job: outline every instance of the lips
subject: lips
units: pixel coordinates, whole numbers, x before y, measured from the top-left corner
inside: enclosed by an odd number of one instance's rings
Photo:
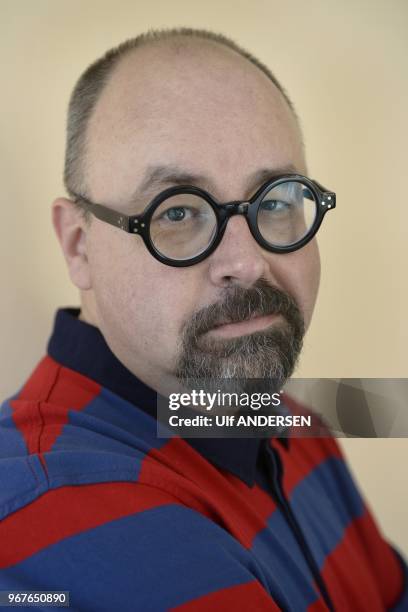
[[[260,314],[254,314],[249,318],[242,319],[237,320],[225,319],[226,323],[221,324],[221,322],[216,326],[211,329],[208,333],[210,337],[216,337],[220,339],[231,339],[235,337],[245,336],[266,331],[275,321],[280,316],[276,314],[271,314],[267,315],[259,313]]]
[[[275,312],[262,313],[260,312],[254,312],[250,317],[240,318],[228,318],[222,319],[213,326],[210,331],[219,327],[226,325],[240,323],[250,321],[256,318],[268,316],[274,314],[279,314]]]

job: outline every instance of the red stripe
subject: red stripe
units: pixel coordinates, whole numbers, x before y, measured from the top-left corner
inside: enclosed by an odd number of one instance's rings
[[[203,596],[171,609],[178,612],[212,612],[222,610],[234,610],[234,612],[247,612],[250,610],[262,612],[278,612],[280,609],[262,587],[258,581],[252,581],[247,583],[223,589]]]
[[[47,356],[40,363],[21,391],[17,399],[11,401],[14,423],[24,438],[29,454],[36,453],[44,453],[50,450],[61,432],[63,427],[68,421],[68,410],[81,410],[89,404],[100,392],[100,385],[70,369],[61,366]]]
[[[58,364],[48,356],[45,356],[38,364],[28,379],[18,395],[18,399],[25,400],[39,401],[48,399],[49,392],[55,381]]]
[[[48,492],[25,507],[3,519],[0,523],[0,568],[4,568],[15,564],[43,549],[63,539],[122,517],[167,504],[174,503],[174,499],[164,493],[137,483],[126,483],[109,483],[63,487]]]
[[[382,539],[370,514],[367,510],[364,515],[353,521],[346,530],[341,541],[327,558],[323,568],[322,574],[337,609],[351,609],[362,612],[368,610],[372,612],[388,609],[396,603],[403,589],[404,577],[399,563],[389,545]]]
[[[173,493],[184,504],[206,516],[228,531],[246,548],[250,548],[255,536],[266,527],[267,520],[276,507],[269,495],[257,486],[251,488],[231,475],[227,477],[182,439],[175,437],[159,449],[153,449],[145,456],[139,478],[139,482],[161,487]]]

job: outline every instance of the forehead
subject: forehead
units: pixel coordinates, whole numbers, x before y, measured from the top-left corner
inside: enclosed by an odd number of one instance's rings
[[[98,101],[88,126],[87,137],[87,181],[93,197],[103,197],[103,201],[125,199],[142,178],[148,166],[171,164],[183,168],[190,173],[210,176],[215,183],[222,175],[223,185],[236,184],[237,178],[252,175],[260,168],[294,165],[304,172],[304,163],[300,132],[292,112],[276,86],[255,66],[231,50],[211,41],[192,41],[180,43],[167,41],[148,45],[131,53],[120,61]],[[242,185],[236,185],[237,191],[242,189]]]

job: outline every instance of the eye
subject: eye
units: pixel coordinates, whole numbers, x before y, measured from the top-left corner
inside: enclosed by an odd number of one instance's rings
[[[172,222],[177,222],[182,221],[192,216],[191,210],[186,207],[172,207],[163,212],[161,216],[163,219],[168,220]]]
[[[285,212],[289,210],[293,205],[291,203],[280,201],[282,200],[264,200],[261,204],[261,209],[264,210],[274,212]]]

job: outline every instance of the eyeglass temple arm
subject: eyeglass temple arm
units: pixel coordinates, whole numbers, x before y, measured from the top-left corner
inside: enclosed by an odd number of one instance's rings
[[[90,212],[96,217],[101,220],[121,229],[130,233],[133,230],[129,229],[131,225],[129,216],[123,214],[113,210],[103,205],[94,203],[82,196],[77,196],[75,201],[82,203],[84,208]]]

